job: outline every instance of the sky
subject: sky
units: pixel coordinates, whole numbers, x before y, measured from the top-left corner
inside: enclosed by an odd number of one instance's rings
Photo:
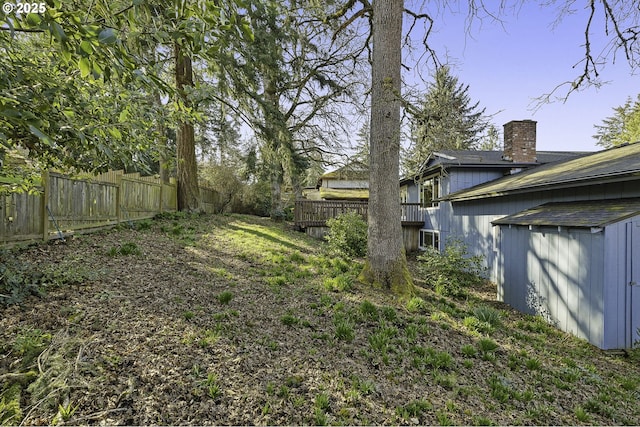
[[[583,66],[582,62],[573,68],[584,56],[584,37],[587,9],[580,9],[554,26],[559,11],[552,6],[542,7],[530,1],[516,11],[508,11],[502,16],[503,24],[498,24],[487,19],[474,24],[467,33],[466,10],[441,10],[437,12],[429,42],[441,61],[450,63],[453,75],[459,79],[459,83],[469,86],[469,95],[473,103],[479,102],[488,114],[494,114],[492,121],[502,131],[502,125],[512,120],[530,119],[537,121],[537,149],[544,150],[596,151],[602,149],[593,137],[596,132],[594,125],[601,125],[603,120],[614,115],[614,108],[623,105],[630,96],[634,101],[640,90],[640,74],[633,74],[624,57],[619,57],[613,64],[610,58],[599,77],[608,83],[599,88],[594,87],[572,93],[566,102],[558,101],[541,105],[536,109],[536,99],[550,92],[561,83],[574,80]],[[404,75],[424,88],[420,74],[430,82],[430,70],[423,65],[417,65]],[[599,52],[605,44],[604,25],[600,20],[593,32],[593,47]],[[405,55],[405,63],[409,64],[421,53],[418,48]],[[417,2],[408,2],[407,7],[421,7]],[[411,38],[420,39],[422,34],[418,31]],[[565,96],[566,90],[561,89],[557,96]],[[489,5],[499,1],[488,0]],[[467,3],[462,0],[453,3]]]

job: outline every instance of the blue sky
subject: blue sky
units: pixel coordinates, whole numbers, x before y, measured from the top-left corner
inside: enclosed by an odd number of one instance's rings
[[[429,40],[442,62],[451,62],[453,75],[458,76],[459,82],[469,86],[469,94],[473,102],[479,101],[488,114],[495,114],[493,121],[502,131],[502,125],[511,120],[531,119],[537,121],[537,140],[539,150],[580,150],[589,151],[601,149],[592,136],[597,132],[593,126],[614,115],[614,108],[624,104],[628,97],[635,99],[640,90],[640,75],[634,75],[623,57],[618,58],[614,65],[610,59],[602,69],[601,80],[610,82],[599,88],[590,88],[571,94],[566,102],[559,101],[543,105],[534,111],[535,99],[551,91],[559,84],[576,78],[583,64],[572,67],[583,58],[583,51],[586,10],[579,10],[553,27],[559,12],[553,6],[545,7],[529,2],[516,11],[508,11],[503,17],[503,26],[487,19],[473,24],[470,33],[466,34],[466,10],[441,10],[437,12],[433,32]],[[604,46],[604,24],[598,22],[593,33],[594,47],[598,53]],[[419,72],[430,81],[430,71],[422,64],[404,75],[420,82]],[[415,1],[413,5],[408,1],[407,7],[418,7],[422,2]],[[407,55],[403,60],[409,64],[412,58]],[[415,49],[412,54],[415,58],[421,52]],[[566,89],[560,89],[559,95],[566,95]],[[420,33],[414,33],[413,38],[420,38]]]

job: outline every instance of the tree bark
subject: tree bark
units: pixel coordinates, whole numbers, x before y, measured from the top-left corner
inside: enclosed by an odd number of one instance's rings
[[[373,24],[372,83],[370,133],[370,162],[368,228],[368,256],[361,278],[367,282],[387,288],[401,296],[409,296],[413,294],[413,284],[407,268],[402,236],[399,179],[401,61],[401,48],[403,0],[374,0],[373,5]]]
[[[197,212],[201,211],[201,203],[198,185],[197,170],[197,164],[195,150],[195,144],[194,127],[192,123],[185,119],[181,119],[177,131],[177,161],[178,199],[178,208],[180,211]],[[176,66],[175,69],[176,86],[179,100],[186,109],[192,105],[185,91],[185,87],[193,86],[193,73],[192,69],[191,58],[184,55],[180,46],[176,44],[175,49]]]

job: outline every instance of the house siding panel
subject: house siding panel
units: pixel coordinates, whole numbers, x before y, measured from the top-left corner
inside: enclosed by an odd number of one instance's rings
[[[602,346],[604,337],[604,316],[603,289],[602,280],[604,268],[603,256],[604,248],[604,239],[602,233],[593,233],[582,230],[558,230],[554,228],[534,230],[521,226],[502,226],[504,262],[503,273],[505,280],[498,284],[498,294],[501,300],[520,311],[530,314],[540,314],[559,328],[587,340],[595,345]]]

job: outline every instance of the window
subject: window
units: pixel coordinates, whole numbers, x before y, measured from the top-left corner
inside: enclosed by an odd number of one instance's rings
[[[439,248],[439,232],[433,230],[429,230],[421,229],[419,236],[419,246],[421,249],[425,249],[428,247],[432,247],[437,250],[441,250]]]
[[[438,203],[433,201],[440,196],[440,185],[438,176],[434,176],[423,180],[420,184],[420,201],[421,207],[431,207],[438,206]]]

